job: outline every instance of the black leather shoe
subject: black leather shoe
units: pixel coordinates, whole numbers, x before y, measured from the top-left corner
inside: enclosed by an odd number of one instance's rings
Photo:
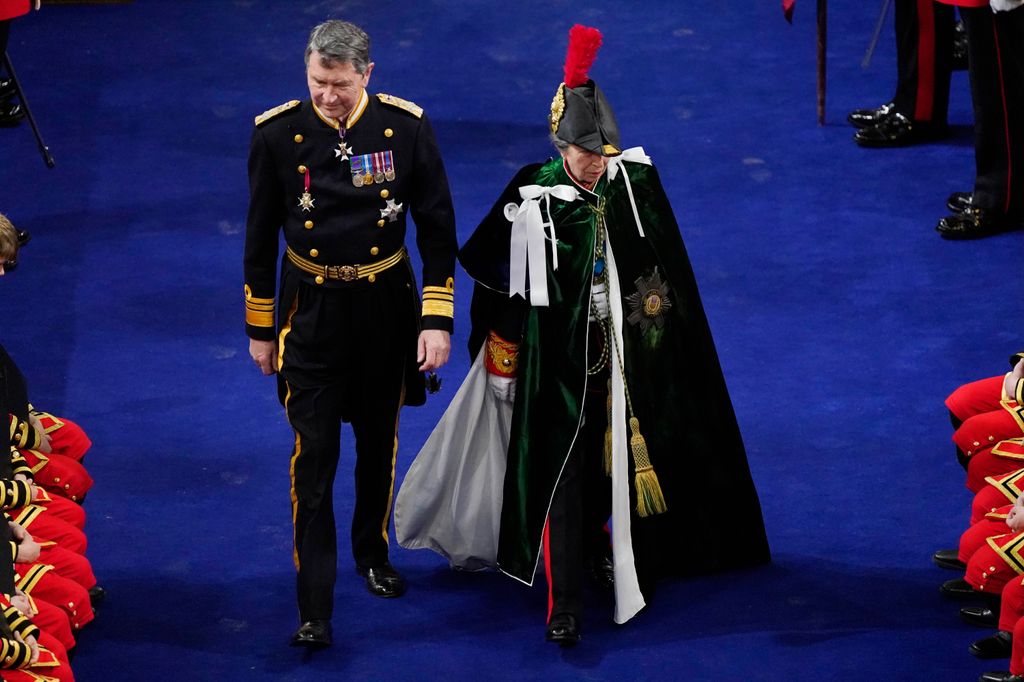
[[[970,645],[969,650],[971,654],[978,658],[985,659],[1010,658],[1012,647],[1012,637],[1011,633],[1003,631],[998,631],[994,635],[976,641]]]
[[[15,88],[13,79],[8,78],[6,79],[0,79],[0,98],[9,98],[15,94]]]
[[[894,112],[895,105],[892,101],[874,109],[857,109],[849,113],[847,119],[850,124],[859,129],[873,126],[877,124]]]
[[[967,606],[960,609],[961,618],[967,623],[981,627],[992,628],[997,628],[999,619],[999,611],[986,606]]]
[[[973,194],[970,192],[953,192],[948,198],[946,204],[947,208],[955,213],[962,213],[971,207]]]
[[[987,209],[983,209],[972,205],[962,213],[949,216],[941,219],[936,226],[936,230],[943,238],[953,240],[961,240],[982,238],[1018,229],[1022,226],[1021,222]]]
[[[16,104],[9,101],[0,104],[0,127],[12,127],[18,125],[25,116],[24,112],[20,104]]]
[[[928,142],[940,139],[948,134],[948,127],[932,124],[912,121],[902,114],[894,112],[876,125],[859,130],[854,135],[855,142],[861,146],[873,148],[889,148],[906,146]]]
[[[332,641],[332,628],[331,623],[327,620],[312,620],[302,623],[301,625],[292,636],[290,642],[290,646],[305,647],[312,650],[325,648],[331,645]]]
[[[941,568],[963,572],[966,568],[966,564],[958,559],[959,553],[957,549],[937,550],[932,556],[933,563]]]
[[[963,578],[958,578],[946,581],[940,586],[939,590],[944,596],[956,598],[971,597],[976,597],[982,594],[972,588],[970,584]]]
[[[91,606],[96,607],[100,605],[104,602],[106,595],[105,589],[97,584],[88,590]]]
[[[1013,675],[1008,671],[993,671],[984,673],[979,678],[979,682],[1024,682],[1024,676]]]
[[[366,568],[358,567],[358,572],[365,578],[368,591],[376,596],[387,598],[399,597],[406,592],[406,584],[404,579],[388,562],[380,566]]]
[[[588,568],[592,579],[597,587],[603,591],[614,591],[614,564],[611,558],[602,556],[590,559]]]
[[[579,631],[578,619],[572,614],[566,613],[561,613],[553,616],[547,627],[545,640],[556,643],[565,648],[575,646],[581,639]]]

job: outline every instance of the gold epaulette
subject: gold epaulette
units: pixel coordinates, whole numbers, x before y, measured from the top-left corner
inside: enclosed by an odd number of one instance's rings
[[[377,97],[382,103],[402,109],[408,112],[417,118],[421,118],[423,114],[423,109],[414,103],[410,101],[387,94],[378,92]]]
[[[255,125],[259,126],[280,114],[297,106],[301,103],[299,100],[292,100],[290,101],[270,109],[255,117]]]

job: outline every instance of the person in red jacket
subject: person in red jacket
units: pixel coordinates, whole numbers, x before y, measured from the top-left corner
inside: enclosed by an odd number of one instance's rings
[[[9,37],[10,25],[11,20],[27,13],[33,5],[36,10],[40,9],[40,0],[0,0],[0,53],[6,52]],[[20,104],[16,104],[11,100],[14,93],[14,86],[12,78],[0,79],[0,126],[9,126],[16,125],[25,116]]]

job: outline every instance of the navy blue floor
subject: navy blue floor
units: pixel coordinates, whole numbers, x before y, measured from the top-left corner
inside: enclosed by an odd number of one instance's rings
[[[18,270],[0,282],[2,341],[28,375],[35,404],[81,422],[96,443],[87,461],[97,483],[87,502],[90,558],[110,597],[82,636],[74,668],[79,680],[587,679],[790,680],[973,679],[1006,663],[975,661],[966,646],[987,632],[964,625],[936,588],[951,575],[930,565],[931,551],[954,545],[967,518],[969,497],[954,458],[941,399],[960,382],[1006,371],[1006,356],[1020,349],[1019,233],[967,244],[943,242],[933,231],[949,192],[972,188],[973,156],[967,74],[955,74],[950,116],[956,134],[947,142],[902,150],[864,150],[853,145],[845,112],[889,100],[896,75],[891,19],[868,71],[858,66],[877,13],[877,3],[831,2],[828,121],[815,125],[813,5],[801,0],[793,27],[784,23],[777,2],[462,2],[294,2],[290,0],[138,0],[132,4],[50,6],[13,24],[10,51],[58,166],[45,169],[27,126],[0,131],[0,210],[34,235]],[[336,597],[336,646],[309,659],[284,644],[295,623],[287,471],[291,437],[270,382],[249,361],[243,329],[241,254],[247,196],[245,161],[253,115],[305,93],[301,53],[309,27],[329,15],[350,18],[369,30],[376,64],[370,88],[415,100],[432,116],[451,178],[461,238],[465,238],[517,167],[549,156],[544,118],[560,76],[567,29],[574,21],[597,25],[607,37],[593,73],[616,109],[626,146],[643,145],[659,168],[691,253],[760,492],[775,562],[762,569],[664,585],[651,606],[625,627],[612,625],[610,603],[595,595],[587,605],[583,645],[565,653],[542,641],[545,593],[494,574],[453,575],[439,556],[393,547],[392,559],[411,582],[407,597],[385,602],[368,595],[343,551]],[[460,271],[454,358],[443,374],[446,388],[424,408],[404,411],[398,469],[404,472],[467,369],[466,342],[469,282]],[[345,449],[336,494],[340,526],[350,518],[352,454]]]

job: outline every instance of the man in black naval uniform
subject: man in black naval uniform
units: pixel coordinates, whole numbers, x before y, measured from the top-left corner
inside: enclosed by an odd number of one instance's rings
[[[371,69],[368,35],[349,22],[327,21],[313,29],[305,53],[310,100],[289,102],[257,116],[248,165],[251,194],[244,255],[246,324],[251,356],[265,375],[278,371],[279,394],[296,437],[290,463],[294,547],[300,624],[290,643],[315,648],[329,645],[338,549],[331,492],[339,458],[341,421],[351,422],[355,439],[355,501],[351,537],[356,566],[373,595],[396,598],[405,591],[404,581],[388,562],[388,532],[395,474],[398,416],[401,405],[421,405],[425,400],[424,374],[447,362],[453,319],[453,277],[457,245],[452,202],[443,165],[430,123],[419,106],[387,94],[367,95]],[[416,242],[423,264],[422,302],[405,248],[406,218],[411,215],[416,225]],[[275,301],[279,231],[283,228],[287,248],[281,260],[280,289]]]

